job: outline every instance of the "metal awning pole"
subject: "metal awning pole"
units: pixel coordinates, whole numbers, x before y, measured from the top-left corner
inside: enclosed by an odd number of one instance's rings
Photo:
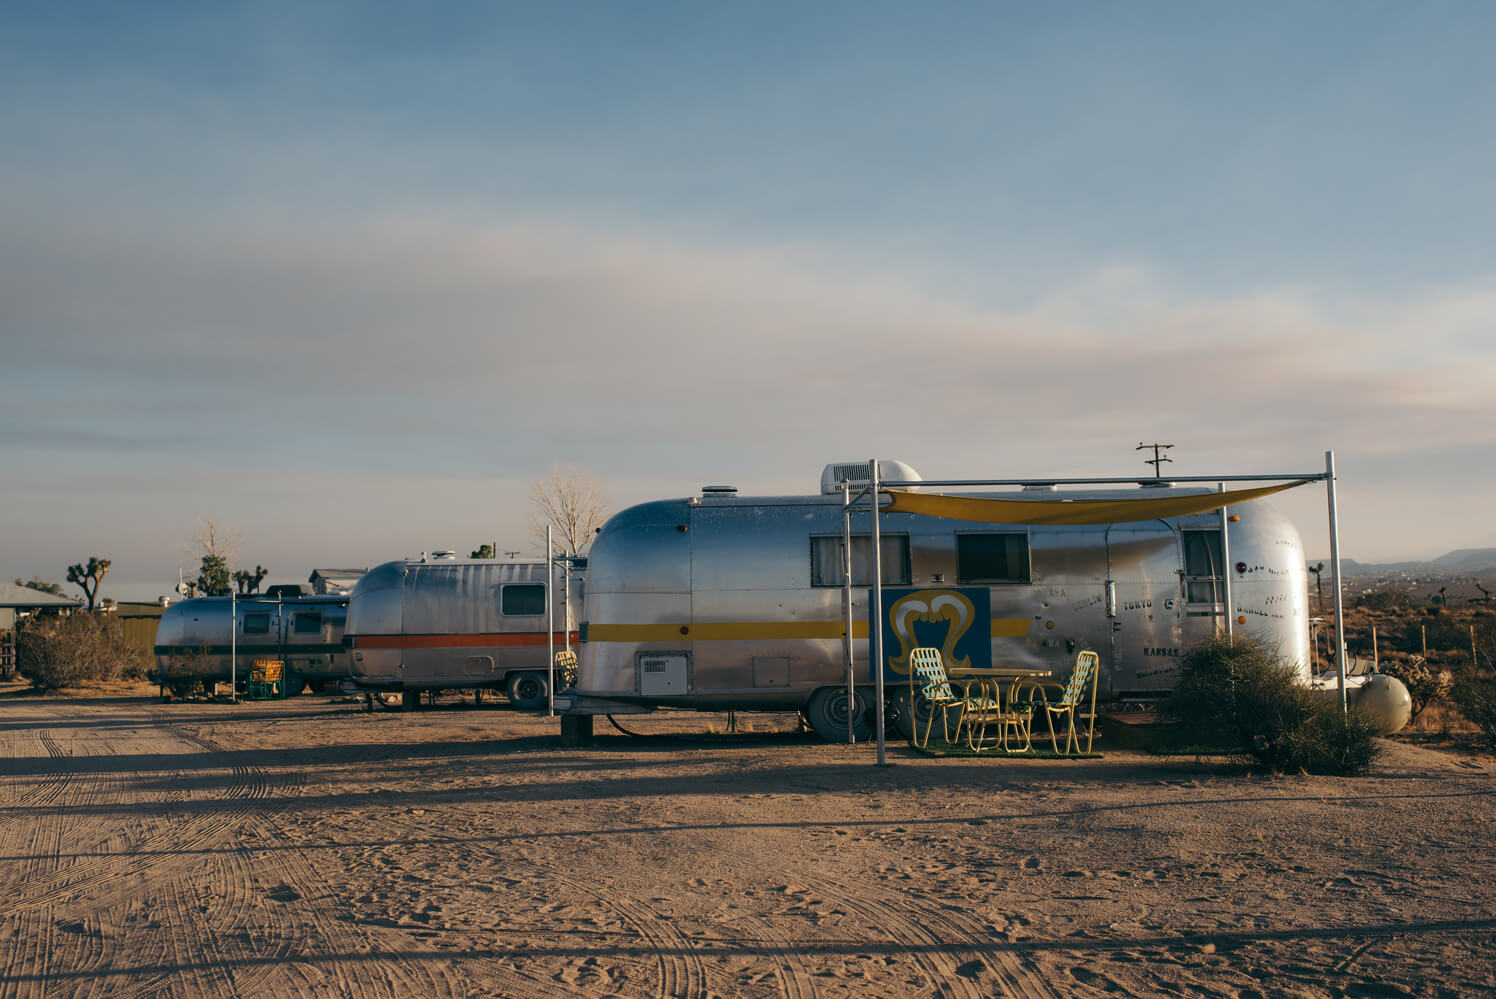
[[[236,643],[237,629],[236,592],[231,588],[231,613],[230,617],[231,643],[231,689],[230,698],[231,702],[237,702],[237,647]]]
[[[1229,643],[1234,643],[1234,615],[1231,582],[1232,565],[1230,551],[1228,530],[1229,520],[1226,507],[1222,507],[1219,511],[1222,547],[1222,569],[1223,591],[1222,595],[1225,605],[1226,635]],[[1225,493],[1227,489],[1223,481],[1219,486],[1219,492]]]
[[[572,562],[570,558],[566,558],[563,562],[563,637],[564,649],[569,652],[571,648],[570,639],[573,623],[570,605],[570,578]]]
[[[852,576],[850,482],[842,480],[843,504],[842,565],[843,576],[844,662],[848,710],[848,743],[855,743],[855,729],[853,713],[849,707],[855,703],[855,685],[853,639]]]
[[[554,677],[554,609],[552,580],[555,568],[553,558],[552,527],[547,524],[546,531],[545,585],[548,663],[548,716],[554,716],[554,692],[555,688]]]
[[[1333,451],[1325,451],[1326,466],[1325,479],[1327,487],[1327,497],[1329,521],[1329,535],[1331,554],[1337,651],[1336,656],[1338,691],[1343,712],[1348,712],[1348,698],[1346,686],[1347,659],[1344,626],[1341,564],[1339,549],[1337,501]]]
[[[872,708],[874,712],[877,749],[877,766],[885,766],[884,685],[885,662],[882,641],[882,603],[881,540],[879,518],[879,467],[877,458],[870,460],[870,494],[873,595],[869,616],[875,694]],[[849,702],[849,711],[853,710],[853,704]]]

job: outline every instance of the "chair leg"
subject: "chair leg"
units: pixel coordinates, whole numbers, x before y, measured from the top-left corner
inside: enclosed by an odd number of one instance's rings
[[[1046,706],[1046,720],[1051,738],[1054,751],[1057,755],[1060,755],[1059,745],[1054,727],[1054,711]]]
[[[1031,749],[1031,732],[1032,716],[1015,715],[1011,721],[1015,736],[1022,736],[1023,746],[1015,750],[1005,746],[1006,751],[1013,753],[1028,753]]]
[[[912,724],[914,742],[917,748],[923,749],[928,747],[928,743],[933,730],[934,714],[932,710],[928,717],[925,725],[923,742],[920,741],[919,734],[919,725],[917,717],[914,717]]]
[[[969,720],[966,724],[966,741],[969,748],[974,752],[979,753],[983,751],[983,745],[987,723],[985,717],[979,720]]]

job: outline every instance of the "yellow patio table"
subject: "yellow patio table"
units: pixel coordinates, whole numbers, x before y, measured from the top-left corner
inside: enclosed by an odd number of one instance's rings
[[[986,710],[968,712],[967,723],[968,744],[978,751],[985,738],[986,725],[998,725],[998,733],[994,741],[1004,752],[1012,754],[1028,752],[1031,746],[1032,705],[1015,703],[1020,682],[1051,678],[1053,671],[1027,667],[996,666],[971,668],[953,668],[948,672],[952,680],[964,684],[967,703],[991,705]]]

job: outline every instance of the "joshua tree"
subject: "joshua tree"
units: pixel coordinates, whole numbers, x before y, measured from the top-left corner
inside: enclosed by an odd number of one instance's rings
[[[258,593],[261,582],[269,572],[266,568],[257,564],[254,573],[244,570],[236,571],[233,575],[234,582],[236,583],[239,595],[249,595]]]
[[[112,564],[112,560],[90,556],[86,565],[81,563],[70,566],[67,571],[67,580],[81,587],[88,604],[88,610],[92,611],[96,608],[98,591],[103,579]]]
[[[1322,618],[1324,613],[1323,608],[1322,581],[1321,574],[1324,568],[1324,563],[1321,562],[1313,566],[1308,567],[1308,571],[1314,574],[1316,582],[1317,602],[1317,614]]]
[[[490,544],[484,543],[479,549],[472,552],[469,557],[475,559],[492,559],[496,557],[494,546]]]

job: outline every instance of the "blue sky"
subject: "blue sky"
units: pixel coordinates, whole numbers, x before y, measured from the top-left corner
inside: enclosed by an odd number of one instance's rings
[[[1486,4],[470,4],[59,5],[0,13],[0,237],[1,574],[55,579],[90,553],[115,559],[105,594],[150,597],[174,580],[198,516],[242,529],[245,560],[290,581],[318,566],[366,565],[433,547],[527,547],[527,486],[558,461],[592,469],[619,505],[728,481],[751,493],[812,490],[822,464],[876,454],[908,461],[928,477],[1133,475],[1138,441],[1169,440],[1180,474],[1314,470],[1333,447],[1340,467],[1344,551],[1357,559],[1432,557],[1454,547],[1496,545],[1483,512],[1496,494],[1496,259],[1496,75],[1487,49],[1496,15]],[[1285,501],[1313,556],[1325,552],[1322,496]]]

